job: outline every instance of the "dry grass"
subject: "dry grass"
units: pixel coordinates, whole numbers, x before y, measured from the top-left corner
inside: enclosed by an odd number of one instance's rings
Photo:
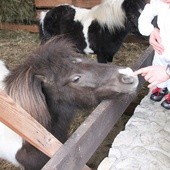
[[[118,65],[125,66],[130,66],[134,65],[136,61],[137,61],[140,56],[148,46],[147,44],[131,43],[123,43],[122,47],[120,49],[114,57],[113,62]]]
[[[38,34],[34,33],[30,33],[23,31],[15,31],[17,32],[10,31],[0,30],[0,58],[6,61],[6,62],[10,68],[13,68],[22,63],[25,58],[35,49],[38,47],[39,43],[39,39]],[[122,47],[121,48],[118,53],[114,56],[114,63],[120,65],[130,66],[133,65],[140,55],[146,48],[147,46],[146,44],[128,43],[123,43]],[[94,59],[96,59],[97,58],[93,55],[94,56],[89,56]]]
[[[22,63],[27,56],[38,46],[39,42],[38,38],[38,34],[32,34],[27,32],[21,31],[16,31],[18,32],[0,30],[0,59],[3,59],[11,69]]]
[[[30,23],[33,19],[34,18],[36,13],[35,12],[34,4],[34,0],[11,0],[1,0],[0,3],[0,22],[18,22]]]
[[[22,63],[25,59],[32,51],[38,47],[39,43],[38,34],[32,34],[27,32],[19,31],[20,32],[4,31],[0,30],[0,59],[3,59],[9,67],[9,68],[13,68]],[[93,156],[88,163],[89,165],[95,169],[102,160],[107,154],[112,142],[117,134],[123,129],[125,124],[128,120],[133,112],[133,110],[147,92],[147,88],[143,88],[143,89],[136,99],[134,101],[130,107],[126,110],[126,112],[120,119],[103,143]],[[118,53],[114,56],[114,62],[112,63],[119,65],[130,66],[134,65],[135,62],[148,46],[147,44],[129,43],[123,43],[122,47],[121,48]],[[82,121],[84,120],[87,115],[82,116],[81,112],[80,114],[78,114],[71,128],[71,132],[73,132],[77,126],[79,126]],[[95,55],[91,56],[90,57],[95,59]],[[7,170],[11,169],[9,165],[9,167],[5,169]],[[0,170],[1,168],[1,163],[0,165]]]

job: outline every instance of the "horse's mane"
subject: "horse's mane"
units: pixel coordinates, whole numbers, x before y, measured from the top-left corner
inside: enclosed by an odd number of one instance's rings
[[[41,83],[35,75],[33,70],[31,66],[26,66],[28,67],[20,67],[13,71],[6,79],[6,91],[8,94],[10,96],[22,107],[38,121],[43,125],[46,127],[49,123],[50,119],[50,116],[46,105],[45,98],[42,92],[41,87]]]
[[[96,19],[99,22],[101,26],[103,26],[107,25],[108,29],[113,32],[114,32],[115,28],[120,28],[124,27],[125,20],[126,18],[125,13],[121,7],[124,0],[104,0],[101,4],[92,8],[90,12],[90,16],[91,14],[95,20]]]

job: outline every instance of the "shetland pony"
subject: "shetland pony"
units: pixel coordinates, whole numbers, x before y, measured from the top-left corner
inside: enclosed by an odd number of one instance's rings
[[[128,33],[133,33],[140,36],[138,29],[138,18],[145,5],[145,0],[103,0],[102,3],[90,9],[81,8],[70,5],[65,4],[57,6],[50,10],[46,12],[42,12],[40,15],[40,23],[39,28],[40,38],[42,43],[46,41],[55,35],[59,35],[61,34],[72,39],[81,53],[87,53],[85,54],[93,53],[97,55],[98,62],[103,63],[112,62],[114,54],[118,51],[123,42],[124,39]]]
[[[0,87],[5,90],[10,97],[29,113],[51,133],[63,143],[68,139],[67,132],[70,122],[73,118],[77,109],[86,109],[95,106],[105,99],[111,99],[116,96],[122,94],[130,94],[134,93],[138,84],[138,78],[132,75],[132,69],[93,62],[91,60],[84,58],[76,51],[74,46],[69,41],[60,37],[58,38],[54,38],[42,45],[22,64],[10,72],[8,70],[1,60],[0,65]],[[23,166],[25,170],[40,170],[49,159],[49,158],[30,144],[22,139],[22,138],[0,122],[0,158],[4,159],[14,164]]]

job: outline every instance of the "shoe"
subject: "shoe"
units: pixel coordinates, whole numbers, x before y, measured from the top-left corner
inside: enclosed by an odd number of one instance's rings
[[[161,106],[165,108],[166,109],[170,109],[170,93],[169,93],[165,96],[165,100],[161,103]]]
[[[151,96],[150,97],[151,100],[159,102],[160,101],[161,101],[164,96],[168,94],[168,92],[167,88],[157,88],[159,87],[155,88],[152,92]]]

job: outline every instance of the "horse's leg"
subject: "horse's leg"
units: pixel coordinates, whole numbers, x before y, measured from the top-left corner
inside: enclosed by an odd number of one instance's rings
[[[40,151],[31,145],[29,143],[25,142],[22,148],[18,151],[16,155],[16,160],[17,158],[18,162],[24,166],[25,170],[40,170],[45,164],[49,159],[49,157],[48,157]]]
[[[113,60],[113,56],[114,54],[110,56],[107,56],[107,62],[110,62],[110,64]]]
[[[98,54],[97,55],[97,61],[100,63],[107,63],[106,57],[104,56],[100,53]]]

